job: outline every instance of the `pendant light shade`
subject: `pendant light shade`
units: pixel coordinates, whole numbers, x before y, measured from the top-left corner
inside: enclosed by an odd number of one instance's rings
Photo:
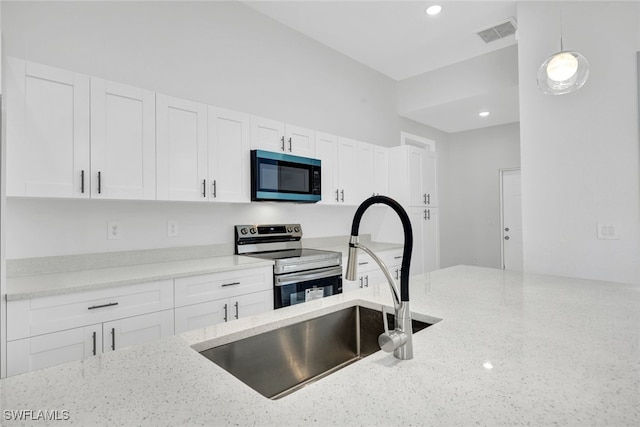
[[[546,95],[560,95],[569,93],[577,90],[585,84],[589,74],[589,66],[588,62],[584,56],[577,52],[561,51],[547,58],[538,70],[537,80],[539,89]]]
[[[573,92],[581,88],[585,83],[589,75],[589,65],[586,59],[582,54],[572,51],[565,51],[563,45],[562,28],[563,26],[561,10],[560,15],[560,51],[547,58],[540,67],[537,74],[537,81],[538,87],[545,95],[560,95]]]

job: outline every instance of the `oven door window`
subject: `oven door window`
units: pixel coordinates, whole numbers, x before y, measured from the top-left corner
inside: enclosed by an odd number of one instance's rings
[[[334,276],[332,277],[326,277],[307,281],[276,286],[275,289],[275,307],[278,308],[301,303],[333,295],[338,293],[342,293],[342,280],[341,276]]]

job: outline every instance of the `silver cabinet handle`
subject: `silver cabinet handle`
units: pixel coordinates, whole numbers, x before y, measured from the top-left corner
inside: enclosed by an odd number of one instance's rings
[[[423,195],[423,204],[425,204],[426,206],[427,202],[427,196],[425,192]]]
[[[430,220],[430,209],[427,209],[426,212],[427,216],[426,219],[429,220]]]
[[[112,328],[111,331],[112,343],[111,348],[114,352],[115,350],[115,328]]]
[[[281,147],[282,151],[286,151],[285,148],[285,138],[283,135],[281,138],[281,143],[282,143]]]
[[[214,179],[212,183],[213,194],[213,198],[216,198],[217,196],[217,181]]]
[[[345,192],[343,188],[341,191],[341,201],[344,202],[344,194]]]
[[[225,304],[224,307],[224,321],[227,322],[228,320],[228,304]]]
[[[426,204],[429,205],[430,205],[430,194],[427,194],[426,200]]]
[[[340,190],[336,189],[336,202],[339,202],[339,191]]]
[[[364,286],[363,282],[364,278],[362,277],[359,278],[360,284],[360,288],[363,288]]]
[[[101,173],[102,172],[98,171],[98,194],[101,194]]]
[[[93,352],[92,350],[94,357],[97,353],[96,354],[97,337],[97,333],[94,331],[92,335],[93,345]]]
[[[289,144],[289,152],[292,152],[292,139],[290,136],[288,140]]]
[[[240,282],[234,282],[230,283],[223,284],[220,286],[225,287],[239,285],[242,283]]]
[[[88,307],[88,310],[90,310],[102,308],[108,307],[115,306],[119,304],[118,302],[113,302],[111,303],[110,303],[99,305]]]
[[[394,256],[394,259],[400,259],[404,257],[401,255],[397,256]]]
[[[235,305],[235,319],[238,319],[239,317],[239,303],[236,301],[234,305]]]
[[[81,170],[81,193],[84,194],[85,190],[85,171],[83,170]]]
[[[368,279],[368,275],[366,276],[365,277],[365,287],[368,287],[369,285]]]
[[[423,219],[426,220],[427,220],[427,212],[426,208],[423,212]]]
[[[366,265],[370,262],[367,261],[365,262],[358,262],[358,265]]]

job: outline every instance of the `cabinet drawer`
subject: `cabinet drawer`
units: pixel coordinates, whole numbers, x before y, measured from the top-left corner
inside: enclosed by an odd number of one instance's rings
[[[173,308],[173,281],[169,280],[159,281],[118,287],[21,300],[7,302],[7,337],[9,341],[113,320],[148,313],[169,309]]]
[[[273,270],[271,266],[244,270],[232,271],[175,279],[175,306],[179,307],[203,302],[229,298],[240,295],[273,289]]]

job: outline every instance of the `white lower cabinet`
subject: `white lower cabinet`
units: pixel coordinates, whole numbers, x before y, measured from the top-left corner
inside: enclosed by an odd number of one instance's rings
[[[174,330],[173,317],[173,310],[167,310],[160,312],[147,314],[124,319],[51,333],[8,342],[7,347],[7,375],[15,375],[72,361],[80,360],[103,353],[133,345],[152,341],[167,336],[173,335]]]
[[[433,271],[439,269],[439,213],[438,208],[433,208],[411,207],[408,212],[412,225],[414,240],[413,251],[411,263],[411,275],[421,274]]]
[[[180,333],[268,311],[273,309],[273,277],[272,266],[258,268],[209,274],[175,279],[175,333]]]
[[[175,332],[180,333],[213,325],[269,311],[273,309],[273,291],[269,290],[235,297],[227,299],[216,300],[183,307],[176,308],[175,313]]]
[[[382,283],[386,283],[387,280],[383,272],[375,261],[368,255],[364,254],[360,251],[358,255],[358,275],[355,281],[351,281],[343,280],[343,292],[347,292],[363,288],[367,288],[371,285]],[[391,275],[399,282],[400,276],[400,267],[402,260],[402,250],[390,250],[388,251],[381,251],[377,254],[382,260],[388,268]],[[343,258],[343,274],[346,276],[347,257]]]

